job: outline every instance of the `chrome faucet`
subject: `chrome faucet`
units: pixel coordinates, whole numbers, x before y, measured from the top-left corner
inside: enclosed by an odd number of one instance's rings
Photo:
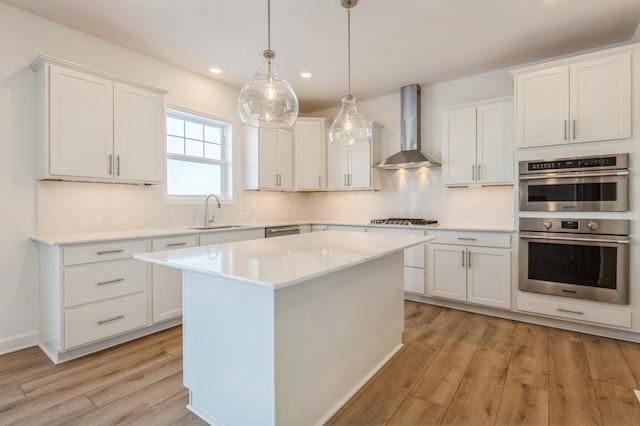
[[[214,194],[212,193],[208,195],[207,196],[205,200],[205,207],[204,226],[206,227],[210,225],[210,223],[213,223],[215,219],[215,214],[212,215],[210,219],[209,214],[209,200],[212,196],[216,199],[218,208],[221,208],[221,204],[219,198]]]

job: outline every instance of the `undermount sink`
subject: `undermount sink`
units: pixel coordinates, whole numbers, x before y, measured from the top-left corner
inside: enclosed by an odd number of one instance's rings
[[[204,226],[190,227],[187,229],[200,230],[213,230],[220,229],[237,228],[244,227],[241,225],[212,225],[208,226]]]

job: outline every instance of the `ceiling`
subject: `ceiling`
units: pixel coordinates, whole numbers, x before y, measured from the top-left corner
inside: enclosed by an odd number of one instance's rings
[[[361,0],[352,11],[352,94],[361,100],[396,92],[401,86],[414,83],[426,85],[630,40],[640,21],[640,0]],[[13,6],[239,88],[256,72],[259,53],[267,47],[267,0],[0,0]],[[347,88],[347,18],[339,0],[271,0],[271,31],[272,49],[279,55],[279,73],[291,83],[299,98],[301,111],[307,113],[338,105]],[[299,74],[303,71],[312,71],[313,77],[305,81]],[[217,75],[209,73],[210,67],[219,67],[224,71]]]

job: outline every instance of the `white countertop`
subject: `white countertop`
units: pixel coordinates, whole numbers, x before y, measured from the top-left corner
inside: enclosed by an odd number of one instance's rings
[[[194,229],[190,227],[151,228],[126,230],[57,234],[34,235],[31,240],[50,245],[58,245],[103,242],[118,240],[165,237],[181,235],[197,235],[208,233],[226,232],[277,226],[300,225],[335,225],[365,227],[406,229],[460,231],[473,231],[511,233],[515,231],[513,227],[501,227],[465,224],[441,224],[421,226],[417,225],[412,226],[379,224],[372,224],[366,221],[298,221],[294,222],[280,222],[240,224],[217,224],[213,226],[224,226],[229,225],[233,227],[217,229]]]
[[[409,247],[427,242],[434,238],[421,236],[330,231],[286,236],[275,238],[245,241],[134,255],[134,258],[166,266],[197,272],[226,277],[256,285],[277,289],[296,284],[323,275],[375,259]]]

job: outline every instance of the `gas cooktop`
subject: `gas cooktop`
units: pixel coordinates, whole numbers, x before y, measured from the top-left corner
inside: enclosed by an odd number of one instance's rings
[[[372,219],[371,222],[373,224],[382,224],[401,225],[405,225],[409,226],[414,225],[421,225],[438,224],[437,220],[417,218],[387,218],[385,219]]]

